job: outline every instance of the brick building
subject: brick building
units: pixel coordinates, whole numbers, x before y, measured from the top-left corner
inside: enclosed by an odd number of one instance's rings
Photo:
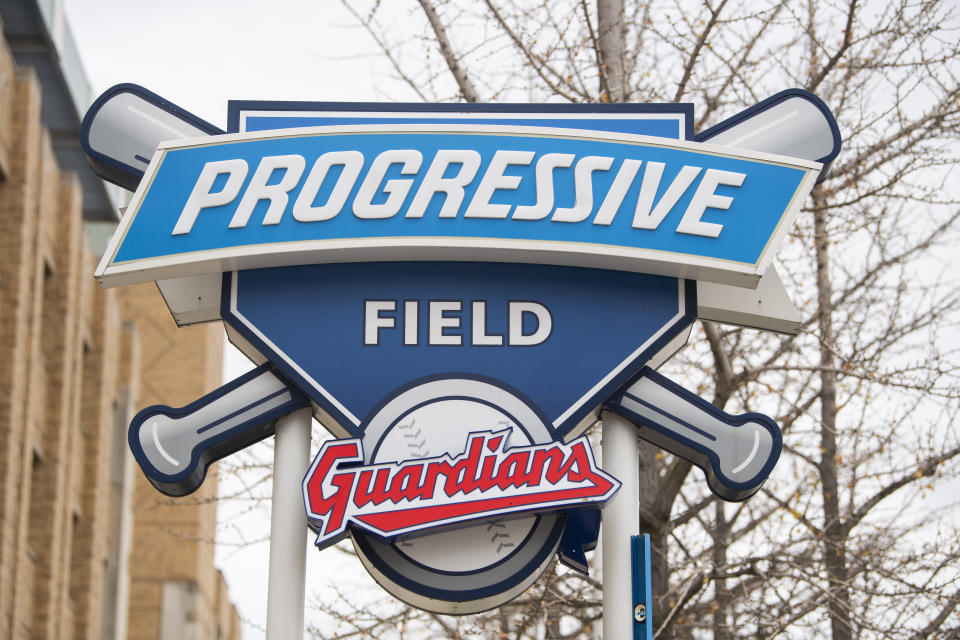
[[[0,0],[0,290],[0,639],[239,639],[240,623],[221,574],[213,566],[216,478],[213,472],[196,495],[178,502],[166,499],[147,482],[135,465],[126,443],[126,425],[138,409],[151,404],[183,405],[220,384],[223,337],[219,324],[178,329],[153,284],[104,292],[92,279],[98,245],[115,224],[118,194],[91,175],[78,143],[79,114],[91,100],[59,1]]]

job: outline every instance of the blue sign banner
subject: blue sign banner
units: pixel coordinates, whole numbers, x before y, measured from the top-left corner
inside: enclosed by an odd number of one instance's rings
[[[360,426],[382,400],[402,388],[434,377],[467,376],[510,388],[545,414],[545,421],[563,436],[691,324],[695,316],[695,286],[691,281],[623,272],[557,266],[461,263],[335,264],[252,270],[227,274],[224,285],[223,319],[277,366],[351,436],[361,435]]]
[[[97,274],[105,284],[256,267],[326,262],[382,260],[491,260],[575,265],[707,279],[749,285],[759,278],[817,176],[817,163],[690,142],[622,133],[497,124],[425,124],[393,123],[334,126],[225,135],[160,147]]]

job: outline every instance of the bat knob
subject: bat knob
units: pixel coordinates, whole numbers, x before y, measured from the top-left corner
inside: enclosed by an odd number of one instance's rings
[[[128,440],[132,453],[146,476],[157,489],[168,495],[176,497],[189,494],[199,487],[205,477],[208,458],[200,446],[201,442],[197,439],[196,428],[191,428],[190,421],[174,417],[178,410],[162,405],[156,405],[145,409],[137,414],[131,422],[128,434]]]
[[[747,414],[741,418],[749,417],[753,418],[728,432],[714,443],[716,454],[710,456],[710,464],[707,473],[708,483],[713,491],[729,500],[743,500],[757,492],[768,475],[780,452],[779,430],[776,424],[765,416]]]
[[[155,406],[144,410],[135,417],[130,426],[131,437],[136,434],[138,449],[153,472],[172,476],[181,474],[191,466],[191,451],[196,443],[182,423],[170,415],[171,408],[163,406]]]

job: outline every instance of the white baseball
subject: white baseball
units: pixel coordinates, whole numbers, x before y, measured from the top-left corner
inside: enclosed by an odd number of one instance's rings
[[[445,453],[462,454],[469,432],[499,430],[515,426],[506,414],[487,404],[471,399],[454,399],[450,398],[430,403],[415,409],[396,424],[384,437],[375,457],[375,462],[439,456]],[[536,518],[532,517],[485,520],[481,524],[405,539],[396,543],[397,549],[416,562],[436,570],[457,572],[477,570],[489,566],[510,555],[532,529]],[[510,445],[531,444],[521,429],[514,428],[510,438]]]

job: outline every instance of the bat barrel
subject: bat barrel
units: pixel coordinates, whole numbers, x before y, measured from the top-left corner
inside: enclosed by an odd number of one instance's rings
[[[822,163],[824,167],[817,181],[823,181],[829,171],[829,166],[839,153],[841,146],[841,136],[835,117],[823,101],[812,93],[799,89],[790,89],[774,95],[695,136],[696,141],[805,159]]]

